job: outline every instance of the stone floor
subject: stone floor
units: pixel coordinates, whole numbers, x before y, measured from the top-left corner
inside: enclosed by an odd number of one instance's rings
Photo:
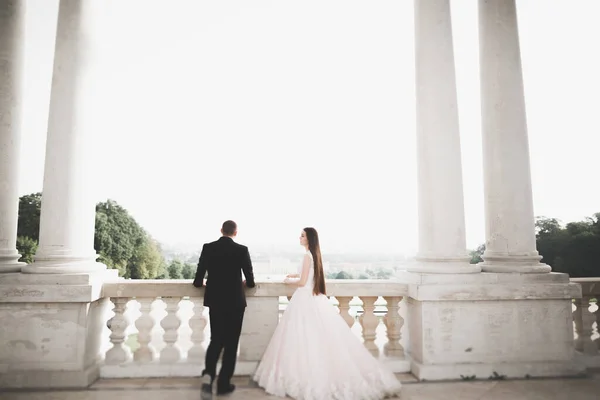
[[[404,400],[530,400],[600,400],[600,372],[593,372],[588,377],[575,379],[544,379],[492,381],[448,382],[431,382],[419,383],[410,375],[399,375],[403,388],[400,398]],[[168,379],[106,379],[98,381],[86,390],[18,391],[0,392],[0,399],[5,400],[160,400],[200,400],[199,379],[187,378],[172,378]],[[266,395],[263,390],[252,385],[247,378],[240,377],[235,382],[238,388],[234,394],[221,398],[231,400],[254,400],[269,399],[274,400],[279,398]]]

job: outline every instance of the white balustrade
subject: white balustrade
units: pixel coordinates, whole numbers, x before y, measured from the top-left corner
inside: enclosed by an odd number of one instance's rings
[[[106,377],[179,376],[198,376],[203,368],[205,351],[210,335],[207,311],[203,306],[202,291],[193,287],[190,281],[177,280],[163,281],[148,280],[144,281],[121,281],[104,285],[105,296],[110,298],[114,305],[114,316],[106,321],[110,332],[106,339],[111,346],[106,352],[101,374]],[[388,364],[397,372],[408,372],[410,368],[405,356],[406,336],[408,331],[402,314],[403,300],[408,295],[407,285],[389,281],[328,280],[327,286],[332,306],[338,305],[340,315],[348,325],[364,342],[365,348]],[[571,281],[582,284],[583,298],[574,300],[574,347],[589,367],[600,367],[600,334],[599,327],[600,311],[595,300],[600,297],[600,278],[578,278]],[[258,283],[257,288],[247,291],[249,302],[255,305],[247,310],[246,318],[274,318],[284,312],[293,291],[292,287],[282,283]],[[272,326],[264,331],[258,328],[260,321],[254,321],[243,329],[240,345],[237,374],[249,375],[256,366],[262,350],[272,334]],[[136,300],[140,304],[139,313],[135,306]],[[264,299],[254,301],[253,297]]]
[[[210,336],[209,322],[203,305],[202,290],[194,288],[189,281],[175,281],[140,280],[136,281],[122,281],[105,284],[104,291],[114,304],[115,316],[110,319],[107,324],[111,332],[108,338],[113,346],[106,351],[105,364],[101,369],[101,377],[112,377],[199,376],[203,368],[206,347]],[[328,281],[328,292],[332,306],[338,306],[340,315],[364,343],[365,347],[373,354],[380,357],[398,372],[407,372],[410,367],[401,344],[403,320],[399,313],[399,304],[407,293],[407,285],[383,281]],[[285,306],[291,297],[292,287],[277,283],[258,283],[257,288],[247,291],[249,306],[245,320],[253,317],[262,321],[246,320],[242,333],[236,374],[248,375],[254,370],[267,343],[277,322],[277,313],[285,311]],[[258,328],[268,320],[269,329]],[[354,325],[357,315],[360,324]]]
[[[574,278],[570,281],[581,284],[582,288],[582,299],[574,299],[573,312],[573,316],[575,339],[574,345],[584,363],[589,367],[600,368],[600,353],[599,349],[600,339],[600,312],[597,301],[600,297],[600,278]]]

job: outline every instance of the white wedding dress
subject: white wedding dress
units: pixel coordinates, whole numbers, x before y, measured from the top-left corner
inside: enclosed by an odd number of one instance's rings
[[[299,400],[376,400],[399,393],[401,385],[393,373],[371,354],[354,334],[325,295],[313,296],[313,278],[312,257],[307,253],[311,259],[311,266],[306,286],[297,289],[281,319],[254,375],[254,380],[270,394],[283,397],[287,396]]]

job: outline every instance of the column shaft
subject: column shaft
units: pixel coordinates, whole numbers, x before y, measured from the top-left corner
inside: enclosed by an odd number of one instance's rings
[[[415,266],[408,269],[414,272],[449,273],[471,273],[481,271],[478,266],[470,265],[466,249],[464,205],[462,177],[461,155],[451,17],[449,0],[415,0],[415,27],[417,126],[418,190],[419,249]]]
[[[483,256],[482,270],[493,272],[550,272],[550,267],[541,263],[536,247],[528,137],[517,19],[515,0],[479,0],[480,71],[483,157],[486,228],[486,250]]]
[[[90,190],[93,184],[90,114],[92,82],[89,65],[92,42],[92,0],[60,0],[58,18],[48,133],[47,141],[40,226],[40,240],[34,263],[24,268],[23,273],[69,273],[92,272],[105,269],[104,265],[95,262],[97,255],[94,249],[95,202]]]
[[[24,67],[23,60],[25,18],[25,0],[8,0],[0,2],[0,272],[19,272],[24,264],[17,261],[20,257],[16,248],[19,195],[18,188],[19,174],[19,161],[21,126],[21,113],[23,94],[23,81],[22,72]]]

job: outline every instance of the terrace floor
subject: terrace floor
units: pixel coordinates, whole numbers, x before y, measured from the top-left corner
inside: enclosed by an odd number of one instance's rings
[[[412,375],[404,374],[397,375],[404,384],[400,399],[407,400],[496,400],[500,399],[521,400],[600,400],[600,371],[595,371],[582,378],[564,379],[495,380],[448,382],[417,382]],[[0,391],[0,399],[5,400],[159,400],[165,399],[174,400],[200,400],[200,383],[199,378],[162,378],[158,379],[101,379],[85,390]],[[270,396],[250,382],[249,377],[236,377],[234,382],[238,389],[230,396],[216,397],[231,400],[244,400],[279,399],[276,397]]]

